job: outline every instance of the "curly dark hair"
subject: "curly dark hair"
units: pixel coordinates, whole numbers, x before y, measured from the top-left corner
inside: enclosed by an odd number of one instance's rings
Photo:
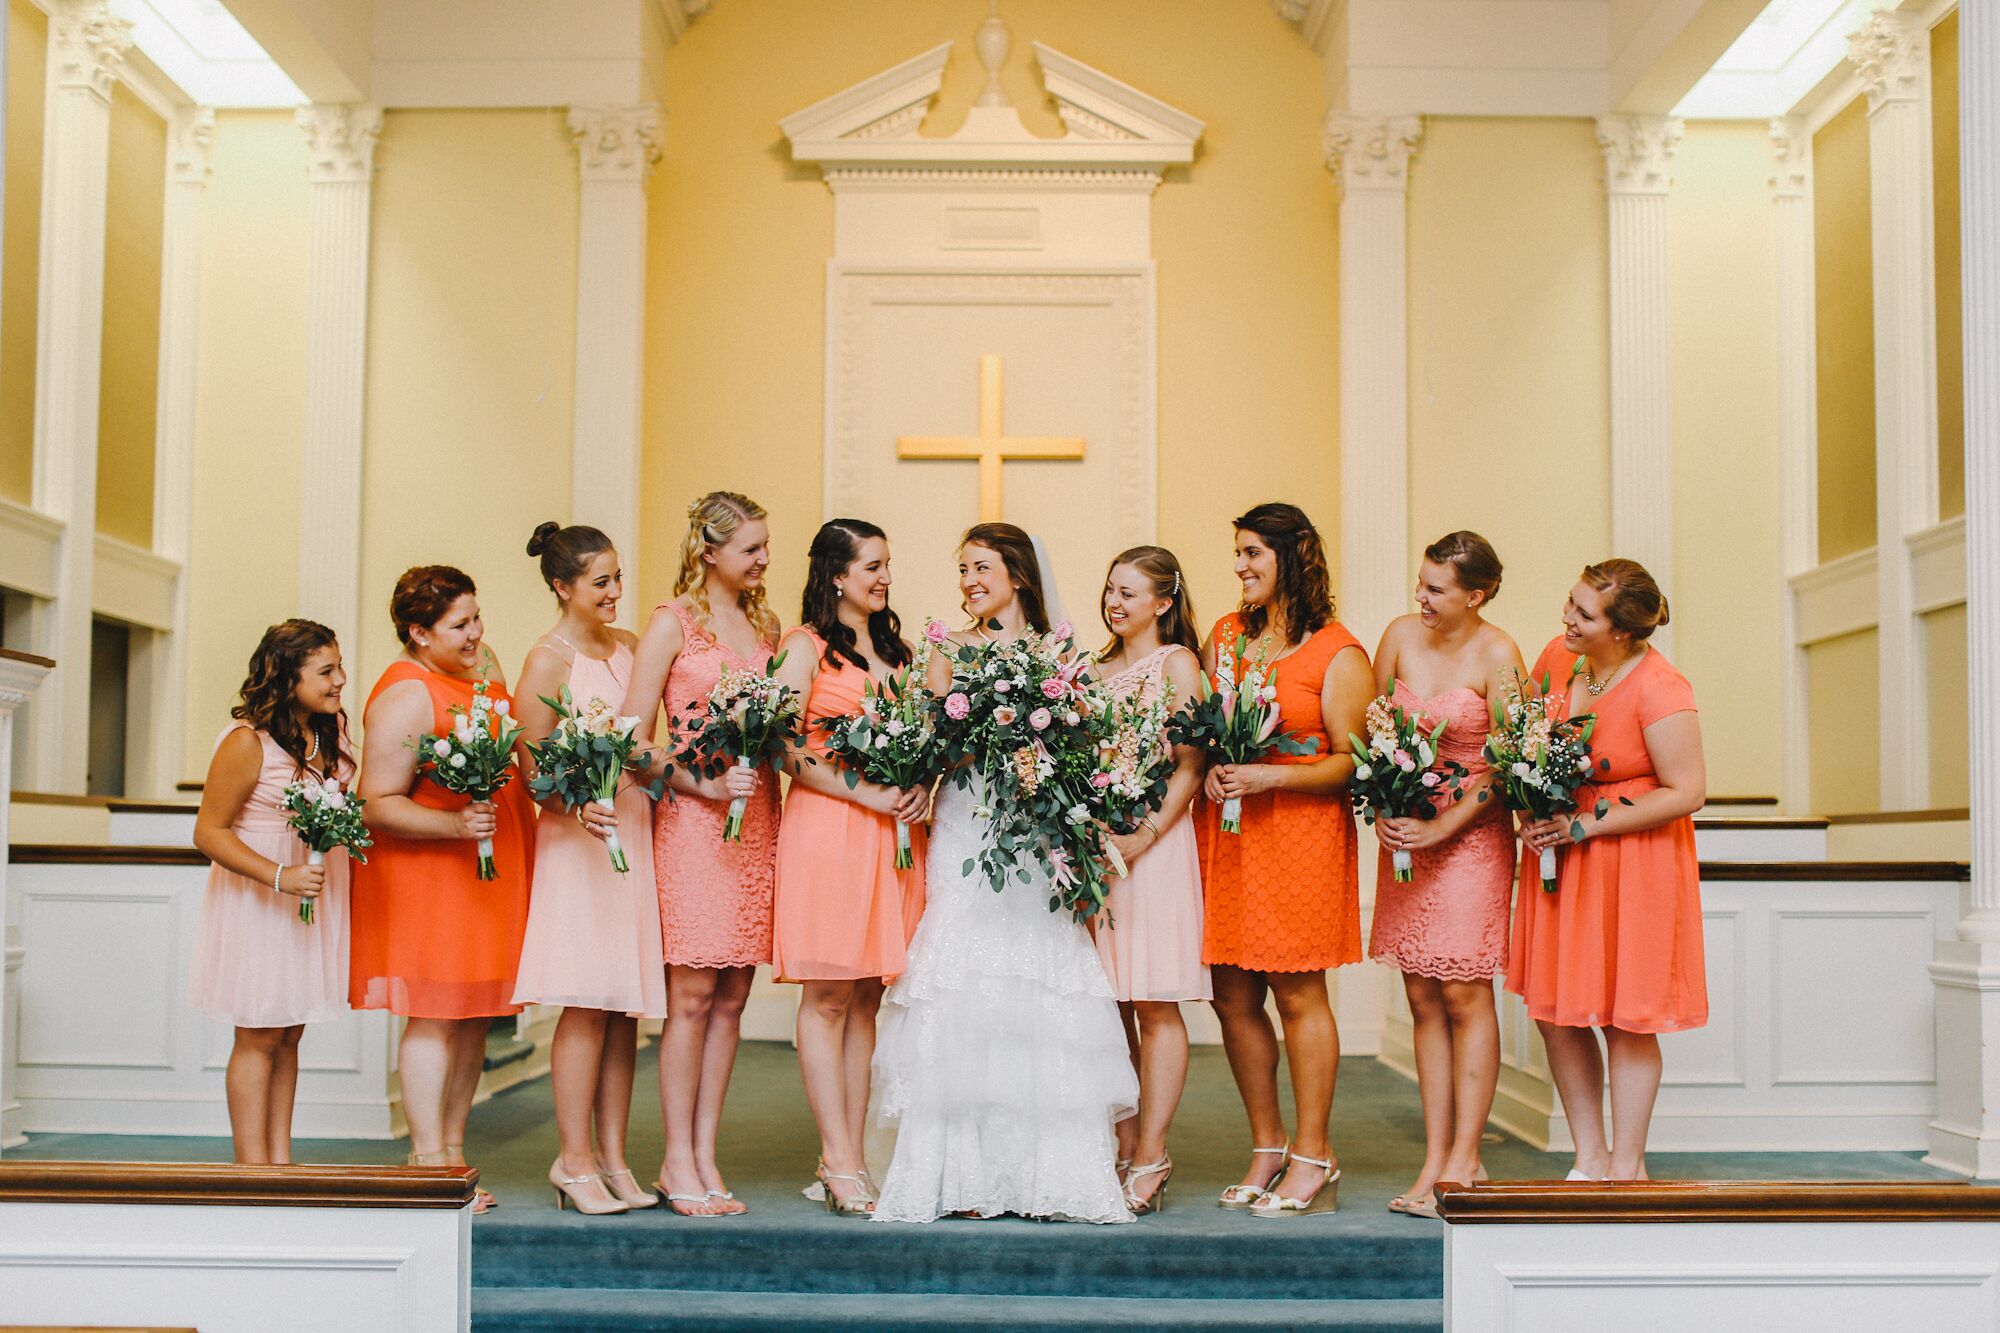
[[[815,535],[808,550],[809,564],[802,598],[801,621],[827,644],[824,660],[831,667],[844,660],[866,671],[868,663],[858,650],[854,630],[839,618],[838,607],[841,597],[835,583],[857,557],[862,542],[872,538],[887,539],[881,527],[860,519],[839,518],[825,522]],[[905,666],[914,658],[911,646],[901,637],[900,619],[887,604],[881,611],[871,613],[867,621],[871,643],[877,657],[892,669]]]
[[[1253,533],[1267,542],[1277,559],[1277,595],[1267,604],[1242,608],[1241,616],[1246,633],[1253,639],[1263,634],[1275,606],[1277,623],[1286,643],[1299,643],[1333,620],[1335,612],[1324,548],[1317,530],[1301,508],[1285,503],[1261,504],[1234,520],[1234,529]]]
[[[231,717],[269,734],[296,763],[301,776],[312,770],[329,777],[353,766],[344,744],[345,710],[333,715],[313,714],[302,730],[292,701],[307,659],[324,647],[338,647],[334,631],[314,621],[295,618],[267,628],[250,659],[247,674],[239,692],[241,701],[231,709]],[[320,766],[315,770],[306,755],[313,751]]]

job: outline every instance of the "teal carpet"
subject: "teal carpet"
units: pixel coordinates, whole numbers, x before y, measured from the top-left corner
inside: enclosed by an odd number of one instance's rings
[[[810,1329],[1245,1327],[1362,1330],[1437,1330],[1441,1325],[1442,1225],[1387,1213],[1385,1202],[1408,1186],[1423,1153],[1415,1086],[1368,1058],[1343,1060],[1333,1131],[1343,1169],[1338,1214],[1271,1222],[1215,1208],[1214,1195],[1241,1174],[1249,1139],[1220,1050],[1198,1048],[1170,1144],[1176,1167],[1165,1212],[1119,1228],[1054,1225],[1007,1219],[896,1226],[836,1217],[800,1197],[817,1152],[792,1050],[776,1043],[744,1045],[724,1124],[720,1166],[751,1212],[737,1219],[680,1219],[662,1209],[598,1219],[557,1212],[545,1177],[555,1146],[547,1080],[517,1086],[475,1109],[467,1154],[505,1206],[474,1223],[474,1327],[481,1330]],[[1945,1179],[1909,1153],[1654,1154],[1651,1172],[1660,1179]],[[227,1160],[227,1141],[176,1137],[40,1135],[8,1156],[22,1159]],[[657,1168],[661,1149],[651,1049],[642,1053],[629,1159],[643,1178]],[[1560,1178],[1569,1161],[1508,1140],[1489,1143],[1485,1160],[1493,1178]],[[302,1162],[400,1162],[402,1143],[321,1140],[298,1145]]]

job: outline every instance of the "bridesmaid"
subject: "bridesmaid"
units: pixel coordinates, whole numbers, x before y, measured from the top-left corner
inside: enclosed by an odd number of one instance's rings
[[[1121,1007],[1140,1085],[1139,1110],[1118,1124],[1119,1158],[1131,1167],[1125,1174],[1126,1203],[1136,1214],[1160,1210],[1173,1169],[1165,1138],[1186,1082],[1190,1046],[1178,1002],[1213,999],[1209,970],[1202,962],[1203,905],[1199,854],[1189,810],[1202,781],[1202,756],[1196,747],[1178,747],[1164,803],[1137,831],[1112,838],[1130,873],[1114,883],[1106,901],[1110,916],[1095,928],[1095,945]],[[1114,637],[1098,657],[1109,690],[1147,705],[1164,696],[1175,710],[1200,693],[1202,677],[1193,611],[1177,557],[1163,547],[1139,546],[1116,555],[1106,577],[1100,617]]]
[[[267,629],[253,654],[230,725],[220,737],[206,777],[192,841],[212,864],[190,976],[189,1003],[236,1030],[225,1081],[236,1163],[289,1164],[299,1044],[306,1023],[340,1017],[346,993],[348,855],[338,849],[320,866],[308,866],[306,849],[287,823],[283,792],[291,782],[337,780],[344,789],[353,776],[341,700],[346,678],[334,633],[316,622],[294,618]],[[301,921],[300,906],[314,902],[315,921]]]
[[[1491,770],[1483,755],[1493,703],[1511,672],[1525,673],[1516,641],[1482,616],[1500,588],[1503,567],[1490,544],[1476,533],[1459,530],[1426,547],[1415,594],[1419,612],[1392,620],[1375,655],[1376,688],[1429,726],[1446,722],[1439,753],[1469,770],[1457,802],[1441,804],[1435,820],[1389,819],[1378,821],[1379,854],[1370,956],[1400,970],[1410,1008],[1426,1135],[1426,1158],[1415,1185],[1389,1203],[1390,1210],[1435,1218],[1434,1185],[1440,1180],[1467,1182],[1483,1177],[1478,1151],[1497,1082],[1500,1050],[1492,978],[1504,970],[1508,914],[1514,874],[1514,833],[1498,795],[1488,792]],[[1395,884],[1389,862],[1394,849],[1414,853],[1414,880]]]
[[[591,1215],[657,1206],[657,1196],[640,1189],[624,1157],[636,1056],[637,1018],[665,1018],[666,1000],[651,842],[651,805],[643,791],[627,779],[609,811],[587,804],[572,816],[559,799],[545,802],[537,833],[532,894],[514,1003],[563,1005],[553,1041],[551,1075],[561,1153],[549,1172],[561,1208],[566,1202]],[[610,539],[595,527],[538,525],[526,548],[558,602],[559,620],[531,649],[520,674],[516,719],[523,728],[522,747],[546,740],[560,720],[547,703],[566,687],[579,710],[597,699],[616,711],[621,706],[631,677],[635,637],[613,626],[622,592],[622,569]],[[615,832],[633,868],[623,874],[612,866],[604,841]]]
[[[350,1003],[356,1009],[387,1009],[406,1018],[398,1059],[413,1165],[462,1165],[465,1128],[483,1065],[485,1034],[492,1018],[520,1011],[511,1000],[526,919],[534,851],[533,804],[519,776],[488,802],[469,802],[418,775],[414,745],[421,737],[450,729],[452,707],[468,708],[481,681],[497,704],[512,709],[498,661],[483,643],[484,629],[472,579],[451,566],[420,566],[404,572],[391,598],[391,618],[405,649],[381,675],[365,705],[362,792],[374,841],[367,863],[354,871]],[[478,881],[475,843],[492,838],[499,878]],[[496,1202],[483,1189],[473,1211],[484,1211]]]
[[[654,844],[669,1010],[658,1068],[667,1147],[659,1183],[675,1212],[688,1216],[732,1215],[747,1211],[722,1180],[714,1157],[723,1105],[738,1045],[741,1017],[757,964],[771,961],[771,919],[778,803],[776,782],[734,765],[717,779],[702,779],[676,764],[670,779],[681,799],[659,802],[654,815]],[[773,654],[781,627],[766,602],[764,576],[771,557],[765,510],[743,495],[717,490],[691,504],[673,600],[656,608],[638,648],[623,712],[640,716],[639,738],[649,741],[662,704],[674,729],[705,701],[726,667],[762,672]],[[722,842],[727,803],[738,795],[749,798],[741,842]]]
[[[1272,755],[1260,764],[1212,766],[1206,776],[1202,875],[1206,900],[1203,960],[1210,965],[1226,1052],[1250,1120],[1254,1158],[1242,1181],[1223,1192],[1220,1205],[1270,1218],[1334,1210],[1339,1172],[1327,1138],[1339,1056],[1338,1034],[1327,991],[1326,969],[1361,960],[1355,828],[1346,793],[1354,767],[1344,737],[1361,728],[1374,683],[1365,648],[1335,619],[1322,539],[1305,514],[1292,504],[1262,504],[1235,521],[1235,567],[1242,589],[1242,607],[1217,621],[1203,654],[1210,673],[1241,636],[1247,640],[1245,658],[1269,666],[1284,728],[1318,747],[1309,755]],[[1277,1085],[1278,1041],[1264,1008],[1267,995],[1276,998],[1294,1093],[1298,1138],[1287,1144]],[[1220,832],[1220,803],[1242,799],[1241,834]]]
[[[1592,756],[1611,765],[1578,792],[1578,815],[1525,825],[1522,885],[1538,884],[1534,859],[1543,847],[1561,846],[1559,887],[1553,894],[1524,886],[1517,901],[1507,987],[1522,997],[1539,1027],[1577,1150],[1571,1179],[1645,1180],[1645,1144],[1662,1071],[1657,1034],[1704,1026],[1708,1014],[1698,872],[1692,816],[1706,800],[1705,762],[1693,691],[1687,680],[1646,640],[1668,620],[1668,602],[1643,565],[1614,558],[1585,568],[1563,612],[1564,633],[1537,660],[1571,715],[1595,713]],[[1607,1137],[1602,1111],[1607,1064],[1614,1139]]]
[[[892,579],[887,538],[879,526],[852,518],[824,523],[811,544],[799,627],[786,636],[780,677],[807,701],[803,717],[815,763],[795,762],[777,847],[773,968],[778,980],[803,983],[796,1033],[801,1070],[823,1147],[817,1173],[828,1209],[846,1215],[872,1214],[874,1199],[861,1152],[877,1019],[885,979],[900,975],[924,902],[924,841],[918,827],[910,829],[914,867],[895,870],[895,823],[919,826],[929,813],[929,788],[891,788],[864,780],[853,786],[825,754],[823,721],[858,714],[865,689],[911,664],[913,653],[888,602]]]

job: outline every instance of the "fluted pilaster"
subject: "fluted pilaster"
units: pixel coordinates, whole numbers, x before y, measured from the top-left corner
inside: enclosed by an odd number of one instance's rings
[[[1774,158],[1771,182],[1774,197],[1777,340],[1777,426],[1780,484],[1781,601],[1786,658],[1782,688],[1784,720],[1783,801],[1788,810],[1803,810],[1809,802],[1808,724],[1804,653],[1796,648],[1796,603],[1788,581],[1817,565],[1816,349],[1814,235],[1811,195],[1812,140],[1802,119],[1780,117],[1769,122]]]

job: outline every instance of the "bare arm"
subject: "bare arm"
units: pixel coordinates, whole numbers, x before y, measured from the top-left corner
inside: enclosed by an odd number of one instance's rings
[[[654,741],[670,672],[685,642],[679,617],[668,607],[654,612],[636,646],[631,680],[620,713],[641,718],[633,735],[643,743]],[[669,775],[669,784],[674,791],[709,799],[723,799],[722,779],[707,780],[677,764]],[[645,751],[650,761],[644,775],[654,777],[672,749],[674,718],[667,719],[667,732],[652,749]]]
[[[1646,831],[1694,814],[1706,800],[1705,760],[1697,712],[1688,709],[1660,718],[1644,730],[1643,737],[1660,786],[1623,805],[1612,799],[1601,819],[1591,810],[1578,811],[1588,838]]]
[[[1405,617],[1399,617],[1392,620],[1385,629],[1373,661],[1376,694],[1385,695],[1393,691],[1398,665],[1398,650],[1402,636],[1401,630]]]
[[[376,697],[364,716],[363,766],[357,789],[367,802],[363,818],[370,829],[408,840],[460,840],[492,836],[496,826],[491,803],[473,802],[460,811],[442,811],[418,805],[409,795],[417,780],[418,758],[411,744],[431,731],[433,716],[430,696],[420,681],[408,680],[393,685]]]
[[[193,839],[195,847],[215,863],[232,872],[269,887],[279,870],[279,863],[249,848],[232,827],[255,788],[263,763],[263,743],[252,729],[244,727],[232,730],[213,756],[206,776]],[[302,898],[316,898],[324,888],[325,868],[302,865],[284,867],[279,890]]]

